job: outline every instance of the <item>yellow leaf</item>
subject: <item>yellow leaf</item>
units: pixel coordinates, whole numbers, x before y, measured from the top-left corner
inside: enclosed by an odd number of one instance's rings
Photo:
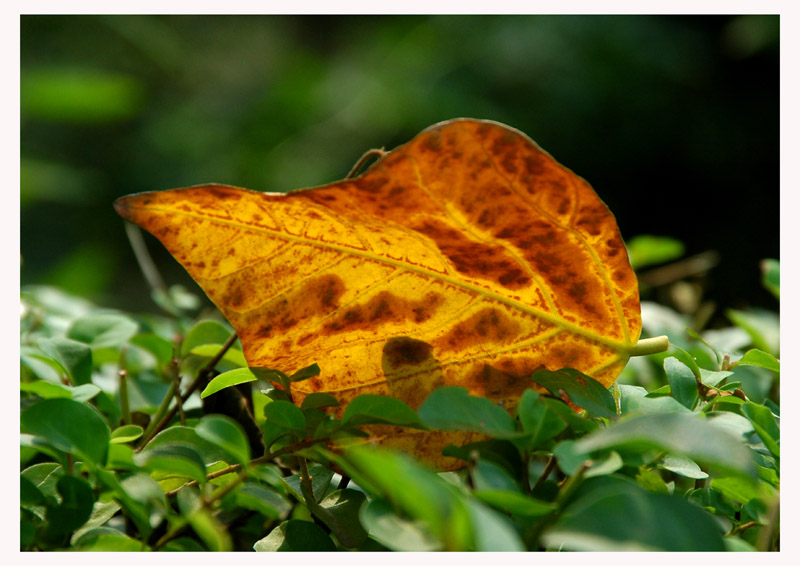
[[[531,382],[530,375],[537,369],[575,368],[610,386],[625,365],[641,331],[638,286],[613,216],[586,181],[564,168],[520,131],[489,121],[458,119],[435,125],[386,155],[357,178],[283,194],[268,194],[218,184],[127,196],[114,203],[119,214],[157,236],[221,310],[239,334],[248,366],[276,368],[289,373],[318,361],[322,374],[294,385],[295,403],[311,392],[329,392],[344,406],[361,393],[394,395],[416,409],[433,390],[444,385],[459,385],[511,408]],[[439,454],[444,445],[478,438],[469,434],[433,433],[375,426],[375,436],[385,435],[395,447],[420,455],[445,468],[455,464]]]

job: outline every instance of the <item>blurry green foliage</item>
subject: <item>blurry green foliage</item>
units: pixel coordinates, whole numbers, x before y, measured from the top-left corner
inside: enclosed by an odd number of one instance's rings
[[[217,182],[270,191],[284,191],[339,180],[367,148],[397,146],[435,122],[460,116],[499,120],[525,132],[566,165],[590,181],[617,216],[625,238],[651,233],[671,235],[686,243],[688,254],[718,248],[724,257],[707,286],[724,305],[741,296],[772,308],[753,271],[740,265],[778,254],[777,229],[752,239],[742,231],[719,230],[711,218],[745,217],[761,226],[778,226],[778,16],[552,16],[21,16],[21,234],[23,283],[66,281],[68,289],[112,305],[129,308],[144,301],[146,292],[111,202],[123,194]],[[155,259],[170,280],[196,288],[167,254],[158,249]],[[720,186],[729,194],[755,193],[754,199],[718,198]],[[81,279],[80,272],[96,274],[95,280]]]

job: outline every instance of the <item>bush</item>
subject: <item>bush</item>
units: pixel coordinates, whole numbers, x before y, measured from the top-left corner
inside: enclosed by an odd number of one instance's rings
[[[531,376],[548,391],[526,390],[513,417],[486,399],[471,396],[462,388],[440,388],[415,412],[396,399],[376,396],[357,397],[339,420],[328,413],[337,401],[325,393],[311,394],[299,408],[291,403],[291,383],[317,374],[316,365],[290,376],[248,369],[232,329],[220,318],[191,314],[197,302],[179,287],[157,298],[168,315],[138,315],[104,309],[54,288],[33,286],[22,289],[21,346],[21,550],[251,550],[261,551],[350,550],[777,550],[780,462],[778,316],[764,311],[727,311],[733,326],[698,334],[688,329],[681,314],[654,303],[642,303],[645,334],[668,334],[674,347],[667,353],[632,359],[619,381],[609,390],[570,369]],[[486,440],[447,448],[445,453],[464,462],[463,469],[438,474],[408,455],[364,444],[362,428],[376,424],[478,432]],[[766,285],[778,296],[777,262],[767,264]]]

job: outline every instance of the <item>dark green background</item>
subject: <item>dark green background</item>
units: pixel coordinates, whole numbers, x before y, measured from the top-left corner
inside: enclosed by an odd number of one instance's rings
[[[690,253],[718,250],[722,260],[708,278],[707,297],[725,306],[776,305],[759,285],[758,260],[779,255],[779,17],[575,16],[305,17],[285,16],[21,16],[21,209],[22,283],[52,283],[107,305],[139,310],[154,308],[111,202],[128,193],[217,182],[270,191],[283,191],[340,180],[366,148],[401,145],[432,123],[459,116],[494,119],[524,131],[563,164],[588,180],[615,213],[625,239],[645,233],[680,237]],[[188,283],[180,267],[149,238],[168,283]]]

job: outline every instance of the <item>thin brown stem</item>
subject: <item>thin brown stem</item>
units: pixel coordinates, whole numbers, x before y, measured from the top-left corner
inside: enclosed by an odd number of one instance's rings
[[[251,466],[272,461],[286,454],[294,452],[320,443],[330,441],[327,437],[317,439],[309,439],[287,446],[276,451],[254,459],[249,462],[247,466]],[[234,464],[215,472],[210,473],[206,476],[207,481],[230,473],[234,473],[243,467],[241,464]],[[188,486],[193,486],[199,484],[195,479],[182,485],[166,493],[166,497],[172,497],[181,489]]]
[[[556,460],[555,456],[551,456],[548,461],[543,472],[534,485],[531,489],[531,491],[535,491],[539,486],[543,484],[555,468],[556,466]]]
[[[162,430],[182,407],[182,403],[186,401],[193,392],[199,387],[200,383],[206,380],[216,365],[237,339],[237,334],[233,333],[223,345],[220,350],[204,367],[200,369],[197,376],[184,394],[180,396],[179,388],[171,389],[167,396],[170,402],[173,394],[181,400],[168,411],[164,417],[159,420],[157,425],[152,428],[139,445],[136,450],[138,452],[142,450],[158,432]],[[180,382],[178,377],[175,383]]]
[[[384,156],[388,153],[382,148],[378,149],[372,149],[365,152],[353,167],[345,178],[346,179],[350,179],[354,177],[367,161],[369,159],[376,156],[380,158]]]

